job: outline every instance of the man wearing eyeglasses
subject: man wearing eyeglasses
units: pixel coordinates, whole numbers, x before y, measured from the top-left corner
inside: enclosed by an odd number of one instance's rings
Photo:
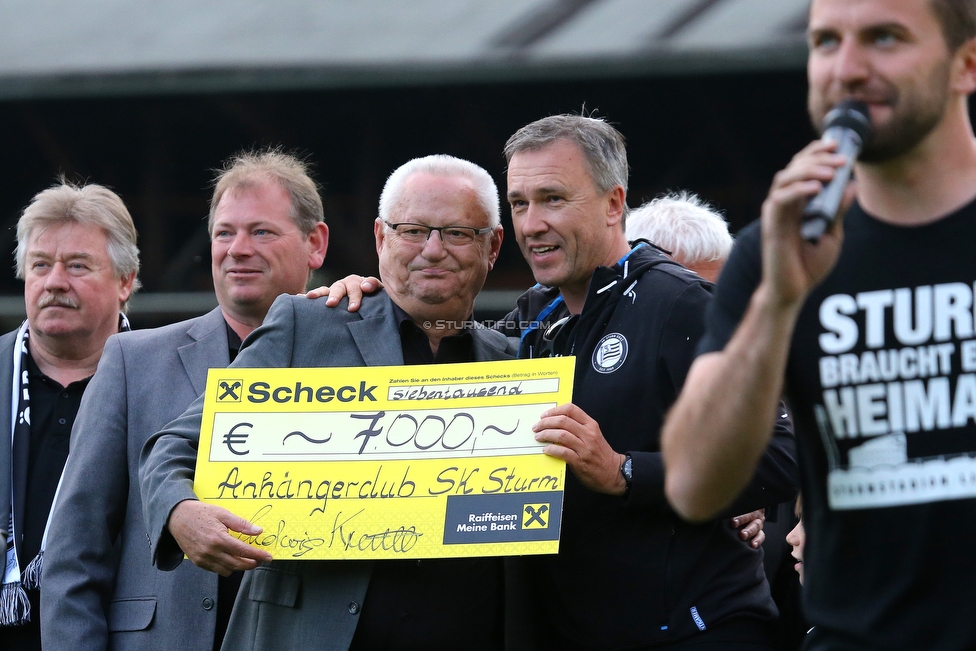
[[[228,529],[254,535],[261,529],[219,507],[199,502],[191,487],[202,413],[202,399],[198,399],[187,412],[147,442],[140,474],[155,563],[163,569],[177,566],[185,555],[202,568],[224,575],[247,569],[224,642],[224,649],[457,649],[493,650],[502,648],[502,562],[496,558],[444,559],[417,561],[272,561],[270,555],[228,535]],[[273,305],[263,325],[248,338],[233,366],[252,367],[366,366],[500,360],[514,357],[514,345],[500,333],[471,324],[474,300],[497,257],[502,240],[497,189],[489,174],[475,164],[448,156],[431,156],[409,162],[391,174],[382,193],[374,232],[384,292],[365,299],[358,313],[326,308],[325,302],[283,295]]]
[[[666,503],[658,434],[665,414],[682,385],[703,328],[712,285],[645,242],[628,243],[624,230],[628,165],[622,134],[601,119],[559,114],[527,125],[507,141],[508,195],[517,240],[538,284],[520,297],[517,308],[502,321],[507,334],[520,338],[519,357],[576,355],[574,402],[549,410],[535,427],[538,440],[548,442],[545,453],[564,459],[572,471],[567,477],[559,554],[506,559],[506,625],[520,649],[634,649],[679,647],[683,650],[759,651],[770,648],[770,625],[777,615],[762,568],[762,552],[758,545],[744,544],[727,520],[734,515],[792,499],[798,479],[792,433],[784,410],[753,482],[740,499],[713,520],[696,526],[683,522]],[[337,293],[365,288],[357,278],[334,284]]]

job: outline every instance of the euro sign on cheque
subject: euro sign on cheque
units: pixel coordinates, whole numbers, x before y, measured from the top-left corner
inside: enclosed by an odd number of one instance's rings
[[[210,369],[193,490],[201,500],[221,506],[263,528],[262,534],[238,537],[280,559],[382,559],[545,554],[558,552],[566,463],[544,454],[531,429],[545,410],[572,401],[574,357],[439,365],[344,368]]]

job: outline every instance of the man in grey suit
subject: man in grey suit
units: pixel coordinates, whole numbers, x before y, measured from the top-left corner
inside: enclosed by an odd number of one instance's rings
[[[209,218],[213,280],[219,306],[206,315],[158,329],[132,332],[108,339],[101,362],[82,403],[74,429],[71,449],[51,526],[44,572],[41,614],[43,649],[80,651],[108,649],[206,651],[219,647],[236,592],[235,577],[221,578],[187,564],[173,573],[157,571],[152,565],[138,481],[139,456],[147,438],[179,414],[204,390],[208,368],[228,366],[244,338],[261,323],[278,294],[303,292],[310,272],[322,265],[329,239],[318,189],[300,160],[276,150],[241,154],[229,160],[217,178]]]
[[[25,281],[26,320],[17,331],[0,336],[0,409],[12,428],[0,435],[0,540],[6,544],[0,603],[0,647],[7,651],[40,650],[39,581],[49,513],[68,450],[68,439],[82,396],[95,369],[107,337],[128,326],[122,313],[136,287],[139,264],[135,226],[120,196],[97,184],[74,186],[63,181],[33,197],[17,224],[16,275]]]
[[[255,535],[261,529],[219,507],[197,501],[191,486],[203,405],[201,398],[183,415],[148,442],[141,469],[147,521],[158,567],[174,568],[185,554],[196,564],[221,574],[248,568],[224,643],[226,649],[371,649],[376,648],[499,649],[502,641],[502,569],[499,559],[440,559],[420,561],[271,561],[270,555],[229,535],[227,529]],[[384,187],[374,227],[380,274],[387,291],[365,299],[358,313],[329,309],[324,302],[298,297],[279,297],[265,321],[248,340],[234,365],[245,367],[361,366],[511,359],[515,347],[509,340],[470,321],[474,300],[498,254],[502,238],[497,190],[490,176],[480,166],[444,155],[412,160],[393,173]],[[458,580],[478,589],[459,589]]]

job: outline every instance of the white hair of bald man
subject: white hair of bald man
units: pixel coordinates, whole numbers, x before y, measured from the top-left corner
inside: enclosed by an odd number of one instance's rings
[[[500,225],[500,205],[497,187],[490,174],[483,168],[469,161],[444,154],[436,154],[410,160],[398,168],[388,177],[381,194],[379,204],[379,219],[389,223],[403,199],[405,181],[414,173],[423,173],[445,177],[460,177],[468,179],[473,183],[478,201],[488,218],[490,228],[494,228]]]
[[[672,253],[673,257],[683,261],[686,265],[727,260],[733,245],[727,222],[716,210],[693,193],[682,191],[656,198],[631,212],[626,224],[626,236],[628,240],[645,239]]]

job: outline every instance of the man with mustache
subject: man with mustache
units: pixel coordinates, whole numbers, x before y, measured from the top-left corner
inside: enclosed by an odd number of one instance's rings
[[[70,432],[84,392],[97,367],[107,337],[129,327],[123,313],[129,298],[139,285],[136,277],[139,266],[136,232],[129,212],[117,194],[99,185],[74,186],[63,182],[37,194],[23,212],[17,226],[16,275],[25,281],[26,320],[18,330],[0,337],[0,409],[10,420],[12,430],[0,435],[0,539],[4,540],[6,553],[0,598],[0,646],[11,651],[40,650],[40,578],[48,531],[49,515],[68,451]]]
[[[132,332],[109,339],[97,372],[82,404],[53,519],[43,581],[45,589],[41,613],[45,649],[206,651],[219,648],[234,601],[240,575],[224,578],[187,564],[174,573],[157,571],[152,564],[138,481],[138,462],[146,438],[178,415],[203,391],[209,367],[226,367],[236,355],[243,339],[260,324],[277,295],[302,293],[311,272],[322,265],[329,240],[319,190],[302,161],[277,149],[241,153],[229,159],[215,180],[208,226],[211,240],[212,274],[218,307],[205,315],[161,328]]]
[[[796,420],[803,482],[805,614],[813,628],[804,649],[976,649],[976,619],[958,615],[976,610],[976,570],[970,549],[976,537],[976,365],[973,358],[976,213],[976,146],[967,101],[976,88],[976,3],[972,0],[812,0],[809,16],[809,113],[816,126],[839,101],[852,98],[867,103],[875,133],[855,165],[856,181],[847,188],[846,214],[815,244],[800,236],[804,208],[845,162],[829,141],[808,144],[775,178],[758,222],[741,234],[723,274],[698,356],[664,432],[668,499],[688,519],[703,520],[725,505],[749,479],[756,457],[765,448],[776,403],[784,389]]]

